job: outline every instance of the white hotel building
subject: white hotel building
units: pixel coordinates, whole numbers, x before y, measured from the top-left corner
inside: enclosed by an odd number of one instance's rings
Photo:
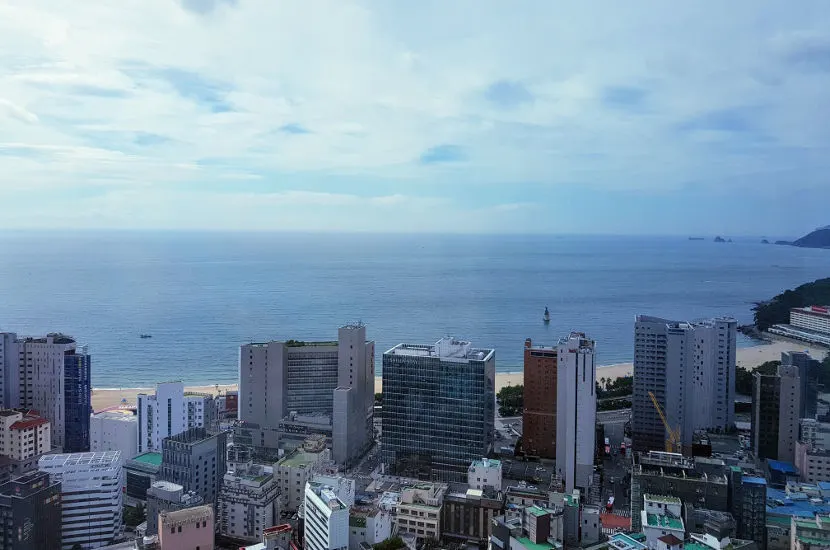
[[[349,546],[349,507],[338,498],[331,487],[315,482],[308,482],[305,487],[304,513],[305,525],[305,532],[304,549],[309,550],[347,550]]]
[[[138,429],[137,454],[148,452],[161,452],[162,440],[196,427],[210,428],[215,415],[213,400],[210,396],[199,394],[185,394],[183,382],[179,381],[158,383],[155,394],[137,394],[137,415]]]
[[[50,475],[50,479],[61,482],[62,514],[62,550],[69,550],[78,543],[87,550],[109,545],[123,534],[122,510],[123,502],[122,490],[123,478],[120,451],[110,451],[98,453],[82,453],[47,455],[40,458],[38,468]]]

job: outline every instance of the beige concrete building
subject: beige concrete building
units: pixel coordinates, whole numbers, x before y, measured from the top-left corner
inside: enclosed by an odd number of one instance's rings
[[[17,461],[23,461],[51,451],[51,426],[48,420],[36,414],[29,412],[25,413],[15,410],[1,410],[0,415],[0,454],[11,458]]]
[[[441,535],[441,512],[448,486],[440,483],[422,483],[402,490],[400,501],[397,505],[395,522],[399,534],[409,534],[421,538],[438,540]]]

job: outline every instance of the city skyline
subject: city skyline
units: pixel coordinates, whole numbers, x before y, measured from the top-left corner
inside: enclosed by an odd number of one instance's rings
[[[623,233],[627,234],[680,233],[799,236],[829,222],[822,211],[830,193],[822,178],[828,167],[828,130],[815,117],[829,108],[826,90],[830,76],[830,11],[821,2],[803,2],[797,11],[783,2],[633,6],[623,5],[557,6],[537,1],[520,10],[494,3],[383,5],[357,1],[317,5],[226,0],[154,1],[114,7],[99,3],[62,9],[45,1],[5,3],[0,9],[0,47],[8,52],[0,82],[0,200],[11,206],[1,228],[89,228],[501,233]],[[780,216],[787,209],[799,211],[799,216]],[[20,191],[38,192],[37,202]]]

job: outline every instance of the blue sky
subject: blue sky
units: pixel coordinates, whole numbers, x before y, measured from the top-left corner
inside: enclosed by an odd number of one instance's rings
[[[9,0],[0,9],[0,228],[86,228],[429,232],[611,233],[798,236],[830,220],[830,5],[826,1],[636,2],[549,2],[442,1],[144,0],[67,3],[56,0]]]

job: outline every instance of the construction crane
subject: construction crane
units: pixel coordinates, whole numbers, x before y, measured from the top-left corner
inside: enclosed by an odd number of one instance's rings
[[[666,452],[672,452],[681,453],[681,434],[679,425],[674,431],[670,426],[664,413],[656,397],[653,392],[649,391],[648,394],[663,423],[668,434],[668,438],[665,440]]]

